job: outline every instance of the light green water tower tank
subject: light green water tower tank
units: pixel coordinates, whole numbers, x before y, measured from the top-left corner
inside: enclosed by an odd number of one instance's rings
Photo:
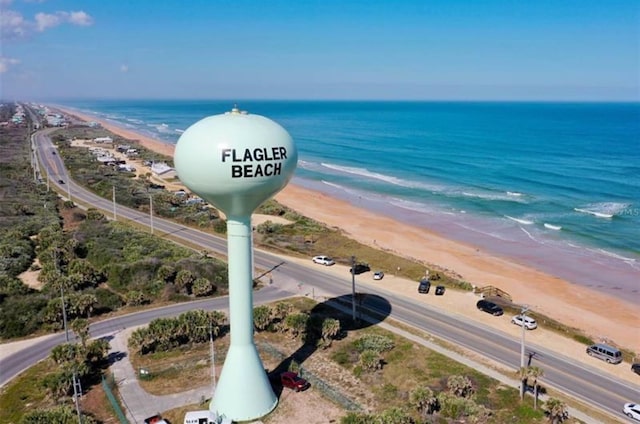
[[[205,118],[190,126],[181,136],[176,147],[174,161],[179,178],[189,189],[223,212],[227,218],[227,240],[228,246],[230,345],[210,407],[211,411],[236,421],[247,421],[262,417],[275,408],[277,401],[253,341],[252,258],[251,214],[262,203],[284,188],[293,175],[297,164],[297,150],[292,138],[282,126],[265,117],[242,112],[235,108],[230,112]]]

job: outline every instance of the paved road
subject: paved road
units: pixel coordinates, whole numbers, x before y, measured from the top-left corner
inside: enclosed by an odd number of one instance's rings
[[[366,301],[366,307],[383,309],[395,319],[426,331],[452,343],[460,345],[516,370],[520,362],[520,343],[518,339],[504,333],[449,315],[444,311],[399,296],[380,288],[366,288],[370,295]],[[545,370],[545,375],[541,382],[573,396],[622,420],[626,419],[620,410],[624,402],[637,401],[640,396],[640,386],[618,380],[560,354],[536,345],[528,344],[527,349],[536,352],[534,363]],[[291,281],[302,282],[307,286],[334,296],[348,295],[351,290],[350,278],[339,278],[293,263],[275,255],[257,251],[255,255],[255,266],[265,269],[274,269],[275,278],[286,278]],[[112,202],[97,197],[68,179],[59,155],[51,155],[53,147],[43,131],[34,136],[42,161],[50,176],[54,174],[67,182],[66,190],[71,191],[72,197],[105,210],[112,210]],[[226,244],[224,239],[154,217],[153,223],[156,230],[197,245],[205,250],[226,253]],[[92,335],[99,336],[109,325],[111,330],[160,316],[175,315],[180,308],[188,309],[198,307],[192,304],[182,304],[115,319],[95,324],[92,328]],[[26,367],[45,357],[55,344],[63,341],[61,335],[35,348],[33,352],[21,353],[19,362]],[[149,216],[120,206],[116,213],[145,225],[151,225]],[[9,362],[10,356],[0,369],[0,386],[14,375],[17,368]],[[257,302],[262,295],[260,290],[255,295]],[[288,295],[283,291],[277,295]],[[64,191],[66,185],[59,185]]]

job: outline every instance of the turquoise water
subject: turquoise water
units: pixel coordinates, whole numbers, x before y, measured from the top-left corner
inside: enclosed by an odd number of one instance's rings
[[[640,103],[508,103],[245,101],[237,106],[249,112],[266,116],[280,123],[290,132],[299,147],[299,163],[294,182],[324,192],[367,208],[510,257],[572,281],[625,297],[634,296],[639,299],[638,280],[640,276]],[[169,143],[176,143],[182,131],[202,117],[227,112],[234,104],[229,101],[110,101],[59,102]]]

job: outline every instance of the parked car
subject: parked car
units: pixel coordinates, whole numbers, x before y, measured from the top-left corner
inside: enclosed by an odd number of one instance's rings
[[[164,420],[161,415],[155,415],[144,419],[144,423],[147,424],[168,424],[168,421]]]
[[[637,421],[640,421],[640,405],[632,403],[625,403],[623,409],[624,414],[633,419]]]
[[[59,184],[65,184],[64,180],[60,179],[58,181]]]
[[[312,259],[314,263],[323,265],[328,266],[334,265],[336,263],[335,262],[331,257],[327,256],[316,256],[312,258]]]
[[[419,283],[418,290],[419,293],[426,294],[429,292],[430,286],[431,284],[429,280],[425,278],[426,279],[422,279]]]
[[[501,307],[494,303],[490,301],[483,299],[482,299],[477,302],[477,307],[478,309],[491,314],[495,316],[499,316],[503,315],[503,310]]]
[[[444,295],[446,288],[445,290],[445,286],[439,285],[435,287],[435,295]]]
[[[514,316],[511,320],[511,324],[512,323],[519,326],[524,326],[527,330],[532,330],[537,328],[537,322],[532,318],[528,316],[516,315],[518,316]]]
[[[640,375],[640,363],[633,363],[631,366],[631,368],[632,372],[633,372]]]
[[[586,353],[591,356],[595,357],[604,361],[611,364],[618,364],[622,362],[622,352],[617,348],[605,344],[599,343],[590,346],[586,348]]]
[[[357,263],[354,267],[350,268],[349,272],[357,275],[370,271],[370,266],[367,264],[361,263]]]
[[[384,273],[382,271],[378,271],[373,274],[373,279],[376,280],[382,280],[384,277]]]
[[[310,383],[302,377],[299,377],[297,373],[288,371],[284,372],[280,375],[282,386],[295,390],[297,392],[305,390],[310,387]]]

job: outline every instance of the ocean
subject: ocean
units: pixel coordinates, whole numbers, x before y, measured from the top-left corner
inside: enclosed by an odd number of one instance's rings
[[[298,146],[299,162],[293,182],[446,236],[568,280],[637,303],[640,299],[640,103],[417,102],[241,101],[237,108],[271,118],[288,130]],[[202,118],[231,110],[233,101],[175,100],[58,101],[62,105],[169,143],[176,143],[184,129]]]

